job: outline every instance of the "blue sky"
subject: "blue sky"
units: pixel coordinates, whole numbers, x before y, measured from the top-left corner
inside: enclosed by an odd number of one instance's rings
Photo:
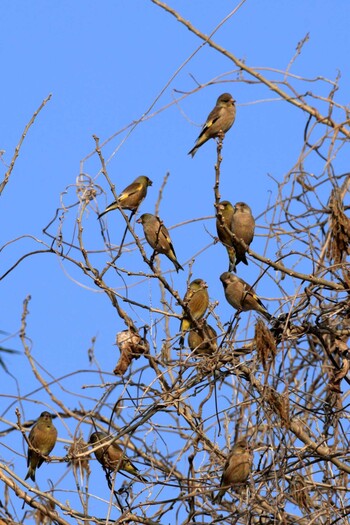
[[[148,0],[50,2],[3,1],[0,40],[2,80],[0,150],[5,150],[1,162],[9,164],[24,127],[43,100],[51,93],[52,97],[29,131],[8,184],[2,195],[0,211],[1,235],[0,271],[2,276],[21,256],[51,241],[43,233],[62,201],[66,207],[77,202],[75,184],[81,169],[106,193],[98,196],[84,215],[84,238],[88,250],[100,252],[90,256],[100,269],[107,261],[97,215],[113,198],[95,155],[82,163],[94,150],[93,133],[103,141],[142,117],[181,65],[202,42],[170,16]],[[141,212],[153,212],[164,176],[170,173],[159,212],[168,228],[194,218],[205,219],[170,230],[177,255],[186,272],[169,276],[181,296],[185,294],[189,260],[212,240],[205,228],[215,236],[213,198],[215,143],[211,140],[192,159],[187,155],[218,95],[229,90],[237,101],[237,120],[224,142],[221,184],[222,197],[233,202],[242,201],[249,203],[257,220],[257,234],[252,247],[256,252],[264,252],[266,220],[262,214],[269,199],[276,200],[276,185],[294,165],[301,149],[307,116],[291,105],[281,101],[264,86],[240,82],[236,66],[205,45],[179,72],[156,103],[152,112],[171,105],[140,125],[125,139],[127,131],[116,135],[103,150],[109,175],[118,192],[141,173],[154,181]],[[79,271],[50,253],[29,257],[1,281],[1,328],[14,336],[3,341],[3,345],[19,350],[22,354],[4,358],[14,376],[21,370],[19,391],[22,398],[37,387],[29,371],[18,336],[24,297],[31,295],[26,329],[35,358],[55,377],[81,370],[94,370],[87,357],[92,338],[96,337],[95,356],[106,376],[113,370],[118,356],[114,336],[123,326],[105,295]],[[349,45],[349,4],[346,0],[298,2],[247,0],[236,14],[217,33],[213,39],[251,66],[274,69],[269,78],[282,79],[276,70],[284,70],[295,53],[296,45],[309,33],[310,37],[290,71],[299,77],[333,79],[341,71],[340,87],[335,100],[347,106],[350,92]],[[212,301],[219,301],[218,312],[226,323],[233,312],[225,302],[218,276],[228,268],[224,247],[215,244],[195,259],[192,275],[206,279]],[[174,1],[170,5],[202,31],[209,34],[236,4],[225,0],[195,0],[190,2]],[[7,421],[15,421],[14,407],[20,406],[24,419],[35,419],[42,409],[40,395],[34,394],[29,402],[19,403],[17,387],[13,379],[3,374],[2,415]],[[325,98],[331,88],[322,81],[310,83],[295,79],[292,83],[301,94],[308,90]],[[110,240],[117,244],[124,224],[117,213],[106,215]],[[157,283],[144,282],[135,292],[135,298],[158,301]],[[64,227],[65,241],[73,241],[78,207],[69,209]],[[122,266],[147,271],[140,255],[134,251],[122,257]],[[258,287],[272,314],[278,306],[267,299],[277,293],[268,279]],[[153,324],[153,316],[143,309],[127,309],[137,324]],[[253,262],[239,274],[249,282],[255,282],[260,270]],[[81,382],[78,374],[71,386],[78,398],[63,397],[72,407],[78,404]],[[175,103],[175,98],[219,77],[220,81]],[[108,272],[109,285],[124,293],[124,282],[114,273]],[[348,170],[347,157],[343,152],[335,163],[339,173]],[[12,453],[19,472],[25,473],[25,459]],[[172,270],[171,262],[161,257],[162,269]],[[311,159],[307,169],[317,172],[318,164]],[[63,441],[69,437],[61,423],[60,431]],[[62,443],[57,446],[56,455],[65,455]],[[99,382],[94,373],[83,378]],[[327,105],[318,101],[320,110],[327,111]],[[158,348],[162,344],[155,331]],[[49,231],[57,231],[58,222]],[[272,245],[269,256],[275,258]],[[141,236],[140,224],[135,227]]]

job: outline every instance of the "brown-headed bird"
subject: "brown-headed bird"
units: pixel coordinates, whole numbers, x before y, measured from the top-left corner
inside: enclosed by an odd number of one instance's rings
[[[232,221],[234,213],[234,208],[232,204],[228,201],[222,201],[218,204],[216,216],[216,226],[217,232],[219,239],[226,249],[228,254],[229,260],[229,272],[235,270],[236,258],[236,254],[235,250],[233,246],[233,239],[231,234],[232,230]]]
[[[251,450],[245,438],[243,438],[236,442],[228,456],[224,467],[220,485],[220,487],[226,487],[221,489],[213,501],[220,503],[228,487],[239,488],[246,482],[251,470],[253,457]]]
[[[188,334],[188,345],[191,350],[194,354],[201,355],[212,355],[217,348],[217,333],[214,328],[205,322],[203,322],[202,329],[203,335],[195,328],[191,329]]]
[[[236,239],[232,239],[232,244],[236,253],[236,260],[235,265],[242,261],[245,265],[249,265],[246,258],[246,249],[236,240],[242,239],[247,246],[249,246],[254,238],[255,222],[250,208],[245,202],[237,202],[234,206],[234,212],[232,217],[231,230],[234,235],[235,235]],[[234,268],[235,272],[236,268]]]
[[[44,461],[44,456],[48,456],[54,447],[57,439],[57,431],[52,421],[52,416],[49,412],[44,411],[31,429],[28,440],[31,446],[28,449],[28,453],[27,466],[29,467],[25,479],[30,477],[35,483],[35,476],[36,468],[40,467]],[[41,453],[39,454],[36,450],[37,450]]]
[[[204,315],[209,305],[209,297],[207,289],[207,285],[205,281],[201,279],[194,279],[189,285],[183,300],[187,305],[193,319],[197,320],[201,319]],[[180,328],[181,332],[185,332],[189,330],[192,326],[192,322],[190,318],[184,313]],[[183,336],[180,340],[183,341]]]
[[[197,139],[194,147],[187,153],[193,157],[199,148],[210,139],[218,137],[221,133],[224,134],[230,129],[234,122],[236,114],[235,101],[230,93],[224,93],[218,97],[215,107],[210,113]]]
[[[120,208],[124,210],[129,210],[135,213],[143,200],[146,197],[148,186],[152,186],[152,181],[146,176],[139,176],[129,185],[122,191],[117,200],[111,203],[103,212],[98,215],[98,218],[100,218],[105,214],[113,210]]]
[[[159,217],[145,212],[136,222],[141,223],[143,227],[145,236],[148,243],[154,250],[154,254],[158,253],[166,255],[173,263],[177,272],[184,269],[177,260],[174,248],[168,231]]]
[[[122,470],[136,477],[143,482],[147,482],[147,480],[140,475],[138,470],[128,458],[124,452],[124,451],[115,441],[111,443],[113,436],[101,431],[97,431],[92,433],[89,439],[89,443],[94,447],[105,443],[107,444],[93,451],[97,460],[108,470],[117,471]]]
[[[223,285],[226,299],[232,307],[240,311],[245,311],[254,310],[261,314],[269,321],[273,318],[272,317],[267,310],[251,286],[242,279],[233,274],[225,271],[220,277]]]

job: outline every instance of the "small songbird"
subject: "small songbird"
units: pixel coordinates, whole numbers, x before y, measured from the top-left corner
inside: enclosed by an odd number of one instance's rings
[[[143,227],[145,236],[147,241],[154,250],[154,253],[158,253],[166,255],[173,263],[177,272],[180,270],[184,270],[177,260],[174,248],[168,231],[162,222],[159,217],[145,212],[136,222],[141,223]]]
[[[246,482],[251,471],[252,463],[253,459],[252,452],[245,438],[243,438],[236,442],[228,456],[224,467],[220,485],[222,488],[214,499],[214,502],[221,503],[223,497],[226,491],[229,487],[237,488],[238,489]]]
[[[232,219],[232,233],[235,235],[236,239],[232,239],[232,244],[236,253],[236,266],[239,262],[243,262],[246,265],[248,265],[245,248],[236,240],[238,239],[242,239],[246,245],[250,245],[254,237],[255,223],[250,207],[245,202],[237,202],[234,207],[234,211]]]
[[[235,250],[233,246],[233,239],[230,233],[232,230],[232,221],[234,213],[234,208],[229,201],[222,201],[218,204],[216,218],[216,226],[217,232],[219,239],[226,249],[228,254],[229,260],[229,272],[235,270],[236,258],[236,254]],[[218,216],[221,215],[221,218]]]
[[[220,277],[223,285],[226,299],[232,307],[240,311],[245,311],[254,310],[261,314],[269,321],[273,318],[272,317],[267,310],[251,286],[242,279],[228,272],[224,272]]]
[[[35,483],[35,476],[36,468],[40,467],[44,461],[44,456],[48,456],[54,447],[57,439],[57,431],[52,422],[52,416],[49,412],[44,411],[31,429],[28,440],[30,444],[33,448],[38,450],[40,454],[29,447],[28,452],[27,466],[29,467],[25,479],[30,477]]]
[[[117,200],[108,205],[106,209],[101,213],[98,216],[99,219],[105,214],[113,210],[120,208],[124,210],[129,210],[135,213],[139,207],[144,198],[146,197],[148,186],[152,186],[152,181],[146,176],[139,176],[129,185],[122,191]]]
[[[187,153],[193,157],[199,148],[210,139],[218,137],[221,133],[224,134],[230,129],[234,122],[236,114],[235,101],[230,93],[224,93],[218,97],[215,107],[210,113],[197,139],[194,147]]]
[[[145,478],[141,476],[137,468],[128,458],[121,447],[115,442],[110,443],[113,439],[113,437],[102,431],[97,431],[92,433],[89,439],[89,443],[93,446],[97,446],[105,443],[107,444],[93,451],[96,458],[106,470],[117,471],[122,470],[136,477],[143,482],[148,482]]]
[[[213,327],[204,322],[202,326],[203,334],[202,336],[196,328],[191,329],[188,333],[188,345],[191,350],[195,354],[204,356],[205,355],[212,355],[217,348],[217,333]]]
[[[204,315],[209,305],[209,297],[207,289],[207,285],[205,281],[201,279],[194,279],[189,285],[183,300],[183,302],[187,304],[192,316],[196,320],[201,319]],[[192,324],[191,320],[185,313],[182,319],[180,329],[182,333],[188,331]]]

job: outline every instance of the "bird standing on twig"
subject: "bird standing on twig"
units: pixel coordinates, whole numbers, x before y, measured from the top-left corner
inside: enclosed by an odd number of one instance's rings
[[[236,442],[229,454],[225,463],[221,480],[220,487],[226,487],[221,489],[213,501],[216,502],[221,503],[223,497],[227,489],[231,487],[238,489],[246,482],[251,471],[253,457],[251,450],[245,438],[243,438]]]
[[[129,185],[124,189],[118,197],[118,199],[106,207],[104,211],[98,215],[99,219],[105,214],[113,210],[120,208],[124,210],[129,210],[135,213],[143,200],[146,197],[148,186],[152,186],[152,181],[146,176],[139,176]]]
[[[234,122],[236,113],[235,101],[230,93],[224,93],[218,97],[215,107],[210,113],[197,139],[194,147],[188,153],[193,158],[198,149],[206,142],[210,139],[220,136],[220,134],[225,134],[230,129]]]
[[[121,470],[133,475],[143,482],[148,482],[145,478],[141,476],[137,468],[128,458],[121,447],[114,441],[112,436],[102,431],[97,431],[92,433],[89,439],[89,443],[95,447],[104,444],[106,445],[100,447],[93,451],[96,458],[101,464],[104,467],[108,470],[117,471]]]
[[[166,255],[173,263],[177,272],[180,270],[184,270],[177,260],[174,248],[168,231],[159,217],[145,212],[136,222],[141,223],[143,227],[145,236],[147,241],[154,250],[154,254],[158,253]]]
[[[27,466],[29,467],[25,479],[31,478],[35,483],[35,476],[36,468],[40,467],[44,461],[44,456],[48,456],[54,447],[57,439],[57,430],[52,422],[52,416],[49,412],[44,411],[31,429],[28,440],[31,446],[28,449],[28,453]],[[40,453],[36,452],[37,449]]]
[[[228,272],[224,272],[220,277],[223,285],[226,299],[232,307],[240,311],[245,311],[254,310],[261,314],[269,321],[273,319],[251,286],[242,279]]]

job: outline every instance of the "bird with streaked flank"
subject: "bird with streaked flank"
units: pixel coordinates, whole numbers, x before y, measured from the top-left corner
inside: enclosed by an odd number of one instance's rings
[[[240,311],[247,311],[254,310],[261,314],[269,321],[273,319],[251,286],[242,279],[233,274],[225,271],[220,277],[223,285],[226,299],[232,307]]]
[[[98,215],[98,220],[105,214],[113,210],[120,208],[124,210],[129,210],[135,213],[146,196],[148,187],[152,185],[152,181],[146,176],[139,176],[129,185],[122,191],[117,200],[108,205],[104,211]]]
[[[217,333],[213,327],[208,324],[203,320],[202,329],[202,334],[196,328],[192,328],[188,333],[188,345],[191,350],[197,355],[212,355],[217,348]]]
[[[246,482],[251,471],[253,459],[252,452],[245,438],[243,438],[236,442],[228,456],[224,467],[220,485],[222,488],[214,499],[214,502],[221,503],[223,497],[226,491],[230,487],[239,490]]]
[[[143,482],[147,482],[146,478],[142,477],[136,467],[129,459],[122,448],[114,441],[112,436],[102,431],[97,431],[90,434],[89,443],[94,447],[101,447],[92,449],[96,458],[102,466],[111,471],[124,471],[136,477]]]
[[[187,306],[190,312],[193,319],[198,320],[202,318],[206,312],[209,305],[209,297],[207,289],[207,283],[202,279],[194,279],[189,285],[185,295],[183,301]],[[190,329],[193,323],[189,316],[184,312],[180,327],[182,334],[187,331]],[[183,335],[182,335],[180,341],[181,344],[183,344]]]
[[[55,446],[57,438],[57,430],[52,422],[52,416],[48,411],[43,411],[36,423],[32,427],[28,438],[30,445],[28,449],[27,466],[29,466],[25,479],[31,478],[35,483],[35,478],[36,468],[39,468],[45,460],[44,456],[48,456]]]
[[[232,238],[232,244],[235,250],[236,258],[235,266],[241,262],[248,266],[248,262],[246,258],[246,249],[237,241],[241,238],[248,247],[249,247],[254,237],[255,225],[255,221],[250,208],[245,202],[237,202],[234,206],[233,211],[234,209],[231,225],[231,230],[236,238]],[[236,268],[234,268],[235,272]]]
[[[141,223],[143,227],[145,236],[148,243],[154,249],[154,253],[165,254],[174,265],[177,272],[180,270],[184,270],[177,260],[174,248],[168,231],[159,217],[145,212],[136,222]]]
[[[210,139],[218,137],[221,134],[226,134],[233,124],[235,119],[236,113],[235,101],[230,93],[223,93],[218,98],[215,106],[208,116],[206,121],[197,139],[194,147],[188,153],[193,158],[199,148]]]

